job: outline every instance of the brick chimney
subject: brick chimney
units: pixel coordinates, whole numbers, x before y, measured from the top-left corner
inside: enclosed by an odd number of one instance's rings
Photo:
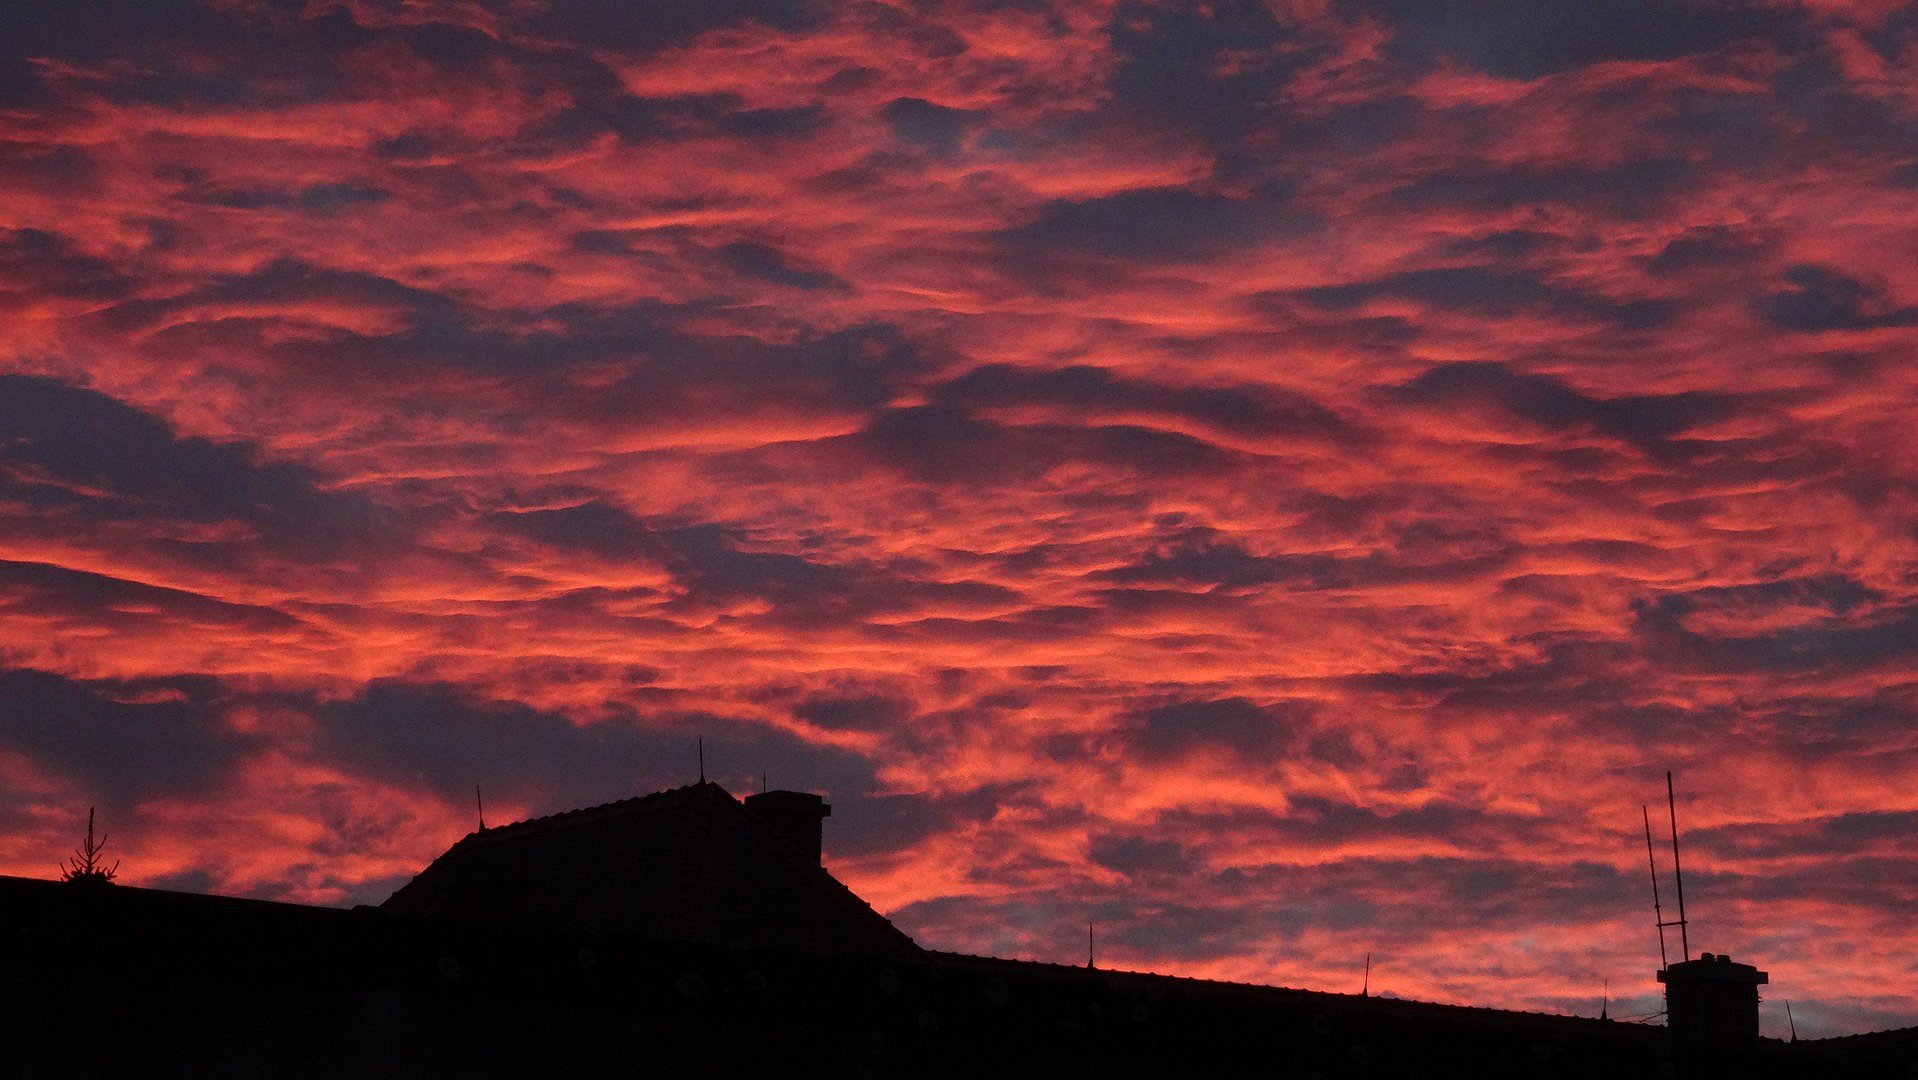
[[[822,862],[822,820],[831,814],[831,808],[819,794],[780,790],[748,795],[744,801],[744,806],[816,863]]]
[[[1768,983],[1768,974],[1750,965],[1734,962],[1729,956],[1704,953],[1699,958],[1669,965],[1656,976],[1666,987],[1668,1027],[1674,1040],[1690,1044],[1727,1047],[1751,1045],[1759,1039],[1758,986]]]

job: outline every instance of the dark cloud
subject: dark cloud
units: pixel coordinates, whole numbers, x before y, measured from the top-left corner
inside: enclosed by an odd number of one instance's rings
[[[1092,199],[1055,201],[1041,207],[1035,221],[1000,232],[997,240],[1013,251],[1036,255],[1066,254],[1153,262],[1194,260],[1216,255],[1256,237],[1269,238],[1304,232],[1316,221],[1314,214],[1277,193],[1259,198],[1197,192],[1184,188],[1162,188],[1131,191]]]
[[[918,708],[910,699],[875,695],[851,696],[812,696],[798,703],[792,710],[795,716],[809,723],[832,730],[881,731],[896,727],[902,727],[912,720]]]
[[[627,92],[615,73],[597,67],[562,71],[570,104],[543,120],[531,137],[539,143],[566,146],[601,133],[612,133],[628,144],[668,143],[693,137],[722,135],[749,140],[791,139],[816,134],[832,120],[821,105],[752,109],[737,94],[719,93],[642,96]]]
[[[28,9],[14,8],[0,16],[0,36],[10,60],[47,58],[79,64],[97,64],[133,55],[138,61],[118,68],[115,78],[94,84],[93,91],[116,103],[181,107],[230,107],[246,104],[296,105],[321,101],[345,89],[338,64],[350,50],[374,38],[343,6],[316,11],[312,16],[280,5],[237,10],[194,0],[155,0],[154,4],[113,0],[78,11],[73,4],[60,0]]]
[[[920,348],[889,327],[860,327],[820,334],[808,334],[790,342],[769,342],[749,337],[708,337],[671,332],[642,320],[633,328],[643,335],[650,327],[656,345],[620,333],[627,320],[613,320],[611,326],[587,316],[567,341],[586,348],[590,355],[620,355],[631,359],[638,344],[642,357],[625,378],[585,388],[573,399],[586,414],[622,426],[650,420],[735,415],[743,419],[770,415],[866,411],[892,399],[896,384],[923,369],[928,359]]]
[[[1274,16],[1269,5],[1243,0],[1203,5],[1127,1],[1115,9],[1109,33],[1118,61],[1109,80],[1114,95],[1131,108],[1190,130],[1195,128],[1215,141],[1230,141],[1254,129],[1275,88],[1311,59],[1299,50],[1281,51],[1278,46],[1294,42],[1292,32]]]
[[[1323,403],[1306,396],[1264,386],[1208,387],[1160,384],[1120,377],[1104,369],[1084,365],[1043,371],[1006,364],[982,366],[931,390],[933,401],[974,410],[1036,404],[1096,415],[1102,412],[1152,414],[1196,422],[1235,435],[1342,439],[1354,433],[1346,421]]]
[[[1009,364],[987,364],[932,389],[932,400],[969,409],[1045,405],[1075,412],[1140,412],[1190,420],[1236,435],[1297,435],[1343,439],[1354,433],[1344,418],[1312,397],[1267,386],[1171,386],[1116,376],[1107,370],[1084,365],[1040,371]]]
[[[1803,821],[1753,823],[1744,822],[1687,831],[1687,840],[1693,845],[1720,858],[1753,857],[1766,860],[1825,856],[1839,852],[1854,854],[1870,850],[1891,851],[1918,829],[1918,811],[1868,811],[1834,815]]]
[[[1699,271],[1724,270],[1742,265],[1747,260],[1764,251],[1768,245],[1765,238],[1750,231],[1719,226],[1690,228],[1669,242],[1646,263],[1647,270],[1658,276],[1676,276]]]
[[[1763,672],[1852,670],[1903,660],[1918,651],[1918,609],[1893,609],[1866,620],[1821,619],[1750,634],[1713,634],[1696,631],[1687,626],[1685,619],[1702,609],[1704,601],[1699,597],[1676,593],[1634,603],[1634,629],[1664,662],[1699,670],[1723,672]]]
[[[625,798],[691,782],[696,776],[695,734],[704,734],[709,775],[744,795],[755,789],[760,771],[780,778],[782,784],[833,795],[870,793],[875,787],[871,763],[849,752],[809,743],[772,728],[706,715],[637,716],[629,713],[585,723],[523,704],[485,700],[452,685],[379,679],[349,699],[305,704],[317,718],[317,748],[327,759],[402,786],[424,788],[446,800],[465,802],[476,782],[502,798],[528,803],[537,814]]]
[[[810,290],[827,289],[844,289],[846,284],[828,272],[804,268],[784,252],[770,245],[753,241],[736,241],[718,249],[717,254],[729,269],[744,276],[791,287]]]
[[[330,214],[355,206],[376,204],[393,198],[392,191],[374,186],[342,182],[311,184],[295,189],[233,188],[206,187],[183,192],[178,197],[186,201],[239,210],[286,210]]]
[[[0,182],[7,190],[56,197],[97,192],[104,181],[104,174],[97,156],[78,146],[40,143],[22,140],[0,140]]]
[[[764,602],[772,608],[767,618],[794,625],[838,625],[882,612],[906,612],[927,604],[1008,605],[1018,602],[1018,593],[997,584],[971,581],[941,582],[914,579],[908,568],[875,562],[835,563],[783,551],[755,549],[749,538],[720,524],[647,521],[599,501],[569,507],[493,514],[489,521],[514,533],[561,550],[575,550],[657,566],[671,574],[685,591],[680,605],[700,609],[746,601]]]
[[[1135,584],[1155,583],[1243,588],[1282,582],[1328,587],[1340,583],[1333,573],[1336,560],[1328,556],[1262,556],[1252,554],[1241,545],[1204,536],[1184,538],[1148,552],[1142,559],[1131,565],[1101,572],[1105,576],[1120,583]]]
[[[1213,886],[1236,893],[1252,892],[1288,897],[1298,916],[1314,927],[1339,931],[1364,930],[1369,940],[1421,940],[1428,932],[1475,933],[1513,917],[1516,911],[1549,912],[1552,926],[1603,925],[1642,902],[1643,870],[1580,860],[1549,863],[1525,860],[1487,851],[1466,854],[1342,859],[1324,866],[1282,866],[1227,870],[1214,876]],[[1418,903],[1395,903],[1400,888]],[[1385,880],[1394,883],[1391,891],[1378,887]]]
[[[1383,810],[1320,797],[1294,797],[1286,814],[1273,826],[1279,833],[1302,843],[1338,844],[1370,839],[1398,842],[1432,840],[1458,844],[1465,847],[1489,846],[1544,838],[1547,832],[1539,821],[1446,801],[1433,801],[1417,807]]]
[[[1215,445],[1187,435],[1128,424],[1077,427],[1060,424],[1004,425],[970,415],[964,410],[938,404],[881,410],[851,442],[881,465],[895,467],[928,481],[1005,484],[1033,478],[1065,462],[1087,462],[1146,475],[1189,476],[1226,470],[1233,455]]]
[[[1898,747],[1911,728],[1910,719],[1918,710],[1918,701],[1909,687],[1894,686],[1855,696],[1828,694],[1782,694],[1762,708],[1750,708],[1740,719],[1740,730],[1750,733],[1751,737],[1809,759],[1815,756],[1874,754],[1886,746]]]
[[[879,113],[897,140],[938,157],[950,158],[962,151],[966,139],[985,122],[981,111],[954,108],[940,105],[921,98],[904,97],[888,102]]]
[[[1775,327],[1796,332],[1817,332],[1918,326],[1918,306],[1899,306],[1882,290],[1827,266],[1797,265],[1785,271],[1786,288],[1763,297],[1758,306],[1759,313]]]
[[[1156,839],[1141,835],[1103,834],[1092,838],[1088,855],[1094,863],[1131,877],[1149,878],[1187,873],[1193,866],[1193,856],[1180,841],[1172,839]]]
[[[1651,329],[1667,325],[1673,317],[1672,304],[1656,299],[1618,300],[1596,292],[1551,282],[1527,271],[1479,266],[1465,266],[1409,271],[1377,280],[1307,289],[1295,294],[1314,304],[1336,310],[1351,309],[1381,298],[1412,300],[1434,309],[1497,317],[1528,312],[1564,320],[1610,322],[1627,329]]]
[[[0,306],[11,297],[24,301],[31,297],[57,297],[91,301],[110,301],[124,298],[133,290],[135,282],[109,261],[82,253],[69,238],[41,230],[0,230]]]
[[[1423,670],[1369,673],[1345,680],[1355,689],[1420,708],[1442,709],[1447,715],[1496,717],[1501,724],[1510,716],[1582,715],[1593,735],[1621,734],[1632,740],[1676,737],[1664,717],[1651,715],[1636,707],[1607,711],[1599,703],[1635,700],[1632,678],[1637,652],[1627,644],[1569,634],[1536,643],[1538,655],[1486,668],[1466,662],[1451,666],[1434,664]]]
[[[223,722],[222,713],[229,703],[213,680],[187,676],[132,680],[79,680],[41,671],[0,669],[0,745],[78,784],[82,794],[124,818],[143,800],[160,797],[215,799],[241,755],[258,740],[237,733]]]
[[[342,544],[371,542],[386,530],[382,511],[364,500],[327,491],[313,472],[303,466],[260,461],[251,447],[177,435],[161,420],[103,394],[39,377],[0,376],[0,461],[12,467],[0,481],[0,495],[43,511],[97,523],[142,519],[246,524],[259,540],[285,552],[335,550]]]
[[[1169,585],[1243,590],[1278,584],[1290,590],[1350,589],[1395,584],[1465,580],[1481,577],[1508,565],[1518,554],[1514,543],[1491,528],[1412,521],[1396,526],[1375,551],[1317,551],[1253,554],[1241,544],[1202,530],[1187,531],[1151,548],[1137,561],[1099,572],[1094,576],[1126,585]]]
[[[114,55],[129,46],[161,40],[224,35],[232,30],[231,18],[196,0],[105,0],[80,6],[55,0],[46,4],[8,5],[0,14],[0,42],[5,42],[8,58],[54,57],[79,61],[95,60]]]
[[[407,398],[422,415],[453,415],[463,422],[489,414],[502,429],[521,428],[528,410],[600,433],[652,429],[695,436],[706,424],[735,432],[766,425],[768,418],[839,417],[880,407],[932,363],[931,350],[889,326],[865,325],[771,340],[743,333],[700,333],[689,326],[711,317],[710,308],[644,303],[610,308],[572,303],[503,317],[469,309],[451,298],[364,274],[317,280],[295,274],[246,289],[290,301],[323,298],[401,316],[403,327],[380,333],[341,331],[282,339],[264,322],[257,345],[292,372],[323,370],[389,387]],[[787,284],[825,284],[798,267],[775,268],[749,251],[733,255],[755,270],[787,275]],[[449,401],[438,378],[494,380],[478,395]],[[617,232],[597,231],[575,238],[575,244],[595,250],[621,250],[626,242]],[[157,306],[141,315],[141,323],[160,317]],[[167,309],[188,309],[188,301],[175,301]]]
[[[593,500],[571,506],[523,511],[500,511],[487,517],[488,526],[561,550],[589,552],[614,558],[662,561],[669,557],[670,548],[656,531],[628,512],[602,501]]]
[[[1249,763],[1268,763],[1296,739],[1310,715],[1309,707],[1296,702],[1264,707],[1242,697],[1177,701],[1150,708],[1139,714],[1128,738],[1134,751],[1151,760],[1176,759],[1207,750],[1220,750]]]
[[[1533,229],[1503,229],[1481,236],[1461,237],[1446,245],[1446,253],[1466,257],[1489,257],[1507,264],[1520,264],[1535,257],[1561,252],[1573,246],[1573,239],[1560,233]]]
[[[114,631],[219,628],[253,634],[282,633],[302,625],[299,619],[275,608],[231,602],[185,590],[164,587],[43,563],[0,560],[0,594],[15,615],[31,615],[55,622],[83,623]]]
[[[533,33],[566,42],[590,41],[614,48],[650,51],[681,44],[705,33],[750,22],[793,31],[811,23],[812,4],[804,0],[662,0],[639,8],[613,0],[556,0],[521,15],[522,25]]]
[[[744,108],[731,110],[715,119],[712,126],[718,132],[740,139],[759,140],[795,139],[817,134],[831,122],[831,115],[821,104],[774,108]]]
[[[165,299],[129,300],[108,310],[102,317],[117,327],[144,329],[220,305],[292,305],[304,302],[329,301],[349,307],[391,310],[446,317],[458,308],[451,298],[373,273],[321,267],[294,257],[279,257],[254,270],[226,276],[197,289]]]
[[[1498,362],[1460,362],[1437,366],[1389,392],[1394,398],[1411,403],[1452,407],[1473,401],[1492,405],[1516,418],[1551,431],[1587,430],[1617,438],[1648,451],[1660,451],[1666,444],[1694,428],[1735,414],[1745,402],[1731,394],[1697,391],[1602,398],[1578,392],[1554,376],[1522,373]]]
[[[908,853],[924,840],[990,823],[1005,807],[1029,810],[1040,803],[1028,784],[998,784],[942,795],[895,794],[877,795],[848,790],[833,797],[834,812],[826,827],[825,845],[829,858]]]
[[[1459,163],[1409,179],[1386,196],[1387,201],[1409,208],[1436,210],[1453,208],[1479,212],[1502,212],[1515,207],[1560,205],[1602,216],[1633,220],[1649,219],[1695,188],[1698,169],[1690,162],[1678,157],[1653,156],[1629,160],[1613,165],[1528,163],[1490,167]]]
[[[773,619],[795,627],[844,625],[882,613],[908,613],[923,606],[949,604],[961,607],[1006,606],[1019,602],[1018,593],[997,584],[971,581],[943,582],[916,580],[899,567],[865,562],[848,564],[821,561],[789,553],[746,549],[726,529],[713,525],[693,525],[664,534],[671,551],[669,567],[689,590],[689,602],[700,605],[752,599],[773,605]]]
[[[1499,76],[1530,79],[1603,61],[1670,59],[1720,48],[1748,38],[1786,39],[1802,26],[1794,18],[1760,8],[1679,0],[1603,0],[1569,5],[1528,3],[1524,0],[1364,0],[1358,6],[1385,14],[1395,24],[1394,52],[1415,62],[1445,55]]]

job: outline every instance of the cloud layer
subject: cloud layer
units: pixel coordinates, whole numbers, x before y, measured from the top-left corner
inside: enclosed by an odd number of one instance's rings
[[[129,881],[333,903],[375,900],[467,829],[475,782],[496,818],[543,812],[687,781],[699,733],[719,780],[821,789],[838,805],[827,844],[833,869],[930,946],[1072,961],[1091,918],[1110,964],[1338,990],[1374,955],[1374,986],[1421,998],[1591,1012],[1604,978],[1639,1012],[1657,1004],[1639,810],[1678,771],[1699,944],[1758,962],[1815,1035],[1918,1020],[1918,863],[1904,840],[1918,805],[1918,556],[1913,349],[1918,343],[1918,20],[1894,3],[1633,0],[1575,5],[1325,0],[1073,3],[140,0],[0,11],[0,862],[0,871],[48,875],[98,803]]]

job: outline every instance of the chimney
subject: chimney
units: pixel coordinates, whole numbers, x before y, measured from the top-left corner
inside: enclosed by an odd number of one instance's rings
[[[1699,958],[1674,964],[1657,973],[1658,980],[1666,986],[1668,1027],[1675,1042],[1720,1047],[1750,1046],[1759,1039],[1758,986],[1768,983],[1768,974],[1750,965],[1734,962],[1729,956],[1704,953]]]
[[[831,815],[831,808],[819,794],[780,790],[748,795],[744,801],[744,806],[816,863],[822,862],[822,819]]]

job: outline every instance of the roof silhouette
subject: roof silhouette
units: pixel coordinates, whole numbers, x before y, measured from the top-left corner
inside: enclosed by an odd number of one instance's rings
[[[0,1010],[0,1076],[327,1076],[435,1078],[550,1076],[840,1076],[1138,1078],[1196,1075],[1293,1078],[1472,1076],[1492,1080],[1718,1077],[1782,1080],[1918,1076],[1918,1028],[1828,1040],[1699,1040],[1667,1027],[924,951],[819,866],[817,825],[827,809],[816,794],[765,792],[742,803],[716,784],[705,783],[480,831],[463,838],[378,908],[333,909],[146,889],[0,877],[0,934],[25,993]]]
[[[467,835],[381,905],[393,914],[483,926],[510,926],[631,935],[659,939],[782,948],[809,952],[919,955],[913,941],[717,783],[702,783],[487,829]]]

